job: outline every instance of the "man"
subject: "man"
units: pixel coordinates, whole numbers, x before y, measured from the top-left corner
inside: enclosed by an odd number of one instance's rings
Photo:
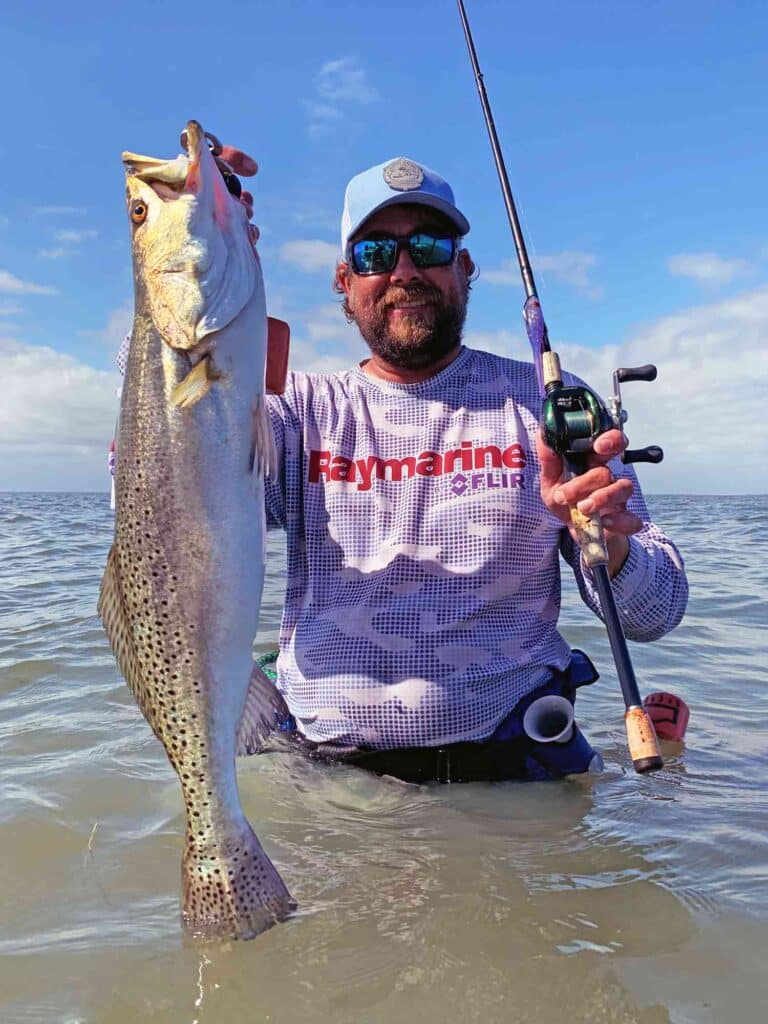
[[[280,461],[280,477],[267,483],[267,521],[287,531],[288,573],[276,676],[296,723],[296,739],[314,755],[335,758],[412,781],[551,777],[596,766],[597,758],[578,730],[567,725],[564,745],[537,743],[523,729],[525,713],[538,696],[557,695],[572,703],[576,687],[597,677],[587,658],[571,650],[556,628],[560,602],[559,556],[570,562],[584,602],[599,615],[595,589],[571,535],[569,505],[603,516],[617,601],[628,638],[651,641],[678,625],[686,606],[687,586],[680,554],[650,519],[633,471],[616,461],[626,442],[619,430],[598,437],[587,473],[563,483],[563,463],[538,437],[539,396],[534,366],[468,349],[460,344],[474,264],[462,241],[470,229],[447,181],[420,163],[401,158],[367,169],[348,183],[342,220],[342,255],[334,277],[348,319],[356,324],[371,353],[357,367],[332,375],[291,373],[284,396],[269,398]]]

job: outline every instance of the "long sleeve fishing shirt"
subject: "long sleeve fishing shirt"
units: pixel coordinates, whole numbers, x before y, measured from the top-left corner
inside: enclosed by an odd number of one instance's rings
[[[280,476],[266,483],[267,524],[287,531],[287,581],[278,664],[278,683],[302,733],[311,740],[383,748],[439,745],[488,737],[521,699],[570,661],[570,648],[558,630],[561,555],[571,566],[584,602],[599,616],[596,589],[565,526],[542,504],[535,442],[540,404],[534,366],[463,347],[455,361],[431,379],[405,386],[371,377],[358,367],[337,374],[290,374],[284,396],[268,399],[280,460]],[[615,475],[632,477],[635,487],[628,508],[642,519],[644,528],[630,539],[629,557],[612,583],[626,635],[633,640],[657,639],[680,622],[688,597],[682,559],[671,540],[651,521],[632,468],[617,461],[610,466]]]

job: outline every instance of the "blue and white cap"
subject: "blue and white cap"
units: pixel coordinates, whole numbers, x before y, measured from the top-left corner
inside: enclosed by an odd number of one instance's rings
[[[406,158],[399,157],[374,166],[352,178],[346,189],[341,225],[342,253],[346,253],[348,241],[371,216],[379,210],[390,205],[413,203],[432,207],[446,216],[456,227],[458,233],[461,237],[469,232],[471,225],[455,205],[454,194],[450,184],[428,167]]]

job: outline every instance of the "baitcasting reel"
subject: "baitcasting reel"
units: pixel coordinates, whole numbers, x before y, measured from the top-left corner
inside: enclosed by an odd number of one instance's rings
[[[657,375],[657,368],[651,364],[633,368],[618,368],[613,375],[613,394],[607,407],[595,393],[584,385],[568,386],[563,385],[558,356],[553,352],[544,352],[542,361],[545,389],[541,417],[541,423],[547,445],[553,450],[566,458],[577,472],[583,471],[587,454],[591,451],[595,439],[607,430],[622,428],[627,419],[627,412],[622,406],[620,384],[633,381],[653,381]],[[639,449],[627,449],[621,457],[623,463],[660,463],[663,458],[663,450],[655,444]]]

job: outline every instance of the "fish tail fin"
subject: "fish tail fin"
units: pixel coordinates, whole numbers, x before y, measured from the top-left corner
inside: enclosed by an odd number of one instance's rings
[[[244,820],[242,828],[227,835],[225,842],[212,847],[199,845],[195,836],[188,830],[182,868],[182,916],[185,929],[195,938],[212,939],[251,939],[285,918],[295,909],[296,905],[278,872],[263,849],[248,822]]]
[[[273,432],[267,407],[265,395],[261,394],[257,397],[252,414],[252,433],[249,463],[249,470],[259,476],[265,473],[271,477],[276,476],[278,469],[278,461]]]
[[[282,696],[274,684],[257,664],[254,663],[244,709],[237,736],[236,755],[241,756],[255,753],[269,733],[282,721],[286,719],[290,712]]]

